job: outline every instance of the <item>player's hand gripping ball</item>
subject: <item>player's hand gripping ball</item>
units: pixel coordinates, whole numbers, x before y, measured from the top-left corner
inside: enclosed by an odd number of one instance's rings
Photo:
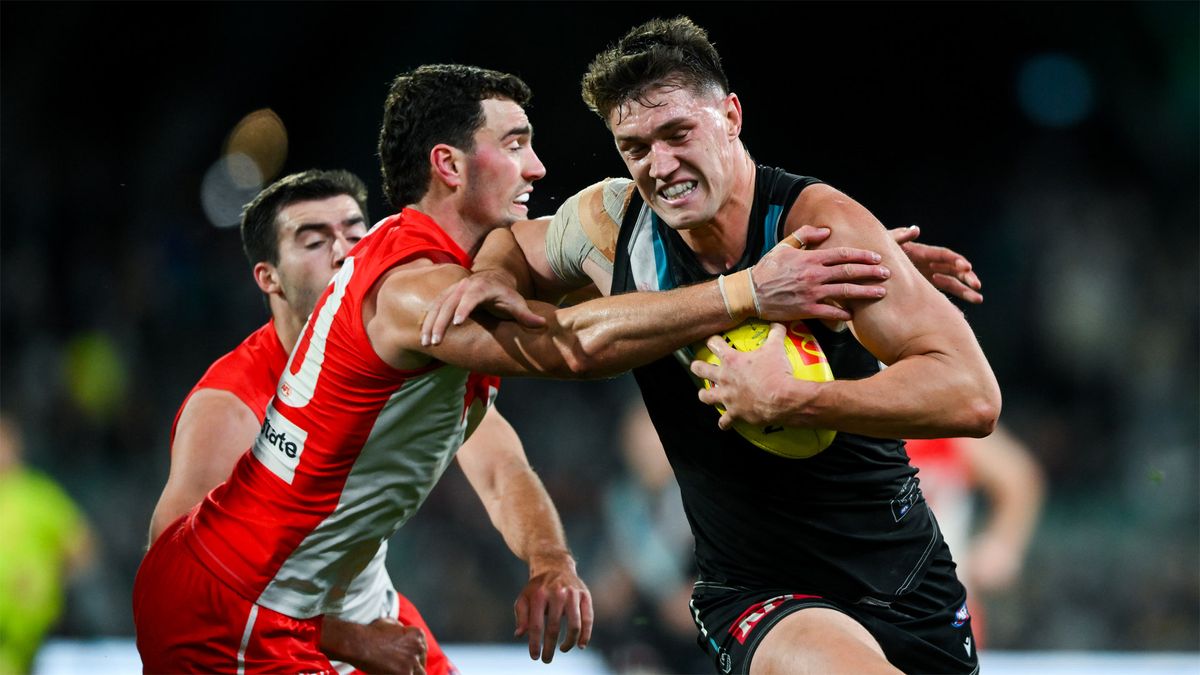
[[[806,458],[814,456],[830,445],[837,431],[787,427],[776,425],[753,425],[740,421],[733,424],[734,429],[749,442],[766,451],[787,458]],[[783,344],[795,378],[818,382],[825,382],[834,380],[828,361],[816,339],[802,321],[794,321],[787,325],[787,335]],[[728,345],[739,351],[754,351],[761,347],[767,339],[771,324],[757,319],[751,319],[721,334]],[[695,349],[695,358],[718,366],[721,360],[700,342]],[[704,388],[712,388],[712,382],[704,379]],[[725,409],[718,405],[717,410],[724,415]]]

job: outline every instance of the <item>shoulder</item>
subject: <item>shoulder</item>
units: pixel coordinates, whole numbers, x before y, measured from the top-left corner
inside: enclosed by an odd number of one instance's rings
[[[375,268],[386,269],[406,261],[420,257],[427,258],[436,262],[455,262],[465,266],[470,264],[468,256],[432,218],[410,207],[377,223],[360,244],[362,248],[356,251],[356,258],[361,258],[359,264],[368,264]]]
[[[274,392],[275,385],[287,362],[288,354],[280,342],[273,323],[268,323],[251,334],[234,349],[215,361],[196,384],[185,405],[199,392],[212,390],[226,392],[240,401],[259,417],[264,413],[266,403]]]
[[[858,205],[855,201],[843,192],[826,183],[816,183],[809,186],[801,192],[796,204],[798,208],[817,209],[834,209],[845,208],[851,205]]]
[[[373,290],[380,309],[396,314],[399,320],[415,319],[419,322],[430,306],[446,288],[469,276],[469,270],[455,263],[438,262],[422,257],[402,263],[387,270],[380,277]]]
[[[869,224],[873,226],[879,223],[870,212],[858,202],[839,190],[825,183],[813,183],[805,188],[799,195],[787,216],[784,234],[790,234],[804,225],[819,227],[832,227],[836,230],[839,225]]]
[[[582,190],[566,201],[555,216],[550,229],[560,232],[560,239],[569,240],[564,232],[573,226],[578,227],[595,248],[610,262],[614,257],[619,230],[636,188],[632,180],[623,178],[607,178]]]

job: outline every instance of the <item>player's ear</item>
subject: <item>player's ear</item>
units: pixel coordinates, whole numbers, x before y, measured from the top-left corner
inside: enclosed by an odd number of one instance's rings
[[[724,101],[725,109],[725,115],[727,126],[727,134],[730,140],[736,139],[740,134],[742,125],[742,110],[740,101],[736,94],[731,92],[726,96]]]
[[[465,181],[466,155],[462,150],[447,144],[437,144],[430,150],[430,162],[434,179],[442,182],[452,188],[461,187]]]
[[[256,283],[263,293],[268,294],[276,293],[281,291],[281,287],[277,270],[275,266],[265,261],[261,261],[256,263],[253,269],[253,275]]]

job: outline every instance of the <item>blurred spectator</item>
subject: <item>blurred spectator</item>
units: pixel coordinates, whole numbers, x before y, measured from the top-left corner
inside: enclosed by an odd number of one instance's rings
[[[983,607],[989,595],[1011,589],[1016,583],[1041,511],[1044,489],[1042,470],[1026,446],[1001,425],[990,436],[983,438],[932,439],[906,441],[911,463],[918,467],[922,491],[935,514],[958,567],[959,577],[967,588],[975,638],[981,646],[985,643]],[[985,515],[976,517],[976,496],[982,497]]]
[[[592,578],[592,587],[604,590],[595,594],[597,644],[603,649],[612,667],[619,672],[656,673],[707,672],[712,665],[695,643],[696,628],[688,609],[695,575],[692,552],[693,540],[682,505],[680,491],[660,441],[640,397],[633,396],[624,412],[617,432],[625,471],[610,482],[602,501],[607,542],[601,549],[599,566]]]
[[[0,673],[30,672],[35,653],[47,631],[54,626],[62,611],[65,582],[92,563],[93,557],[93,538],[86,521],[73,501],[50,477],[23,465],[23,439],[18,424],[5,413],[0,413]]]

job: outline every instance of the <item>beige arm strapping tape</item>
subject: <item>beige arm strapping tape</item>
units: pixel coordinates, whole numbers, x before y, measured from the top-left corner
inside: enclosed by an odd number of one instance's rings
[[[727,312],[731,318],[738,320],[759,315],[758,302],[750,269],[746,269],[731,275],[722,275],[718,277],[718,283]]]

